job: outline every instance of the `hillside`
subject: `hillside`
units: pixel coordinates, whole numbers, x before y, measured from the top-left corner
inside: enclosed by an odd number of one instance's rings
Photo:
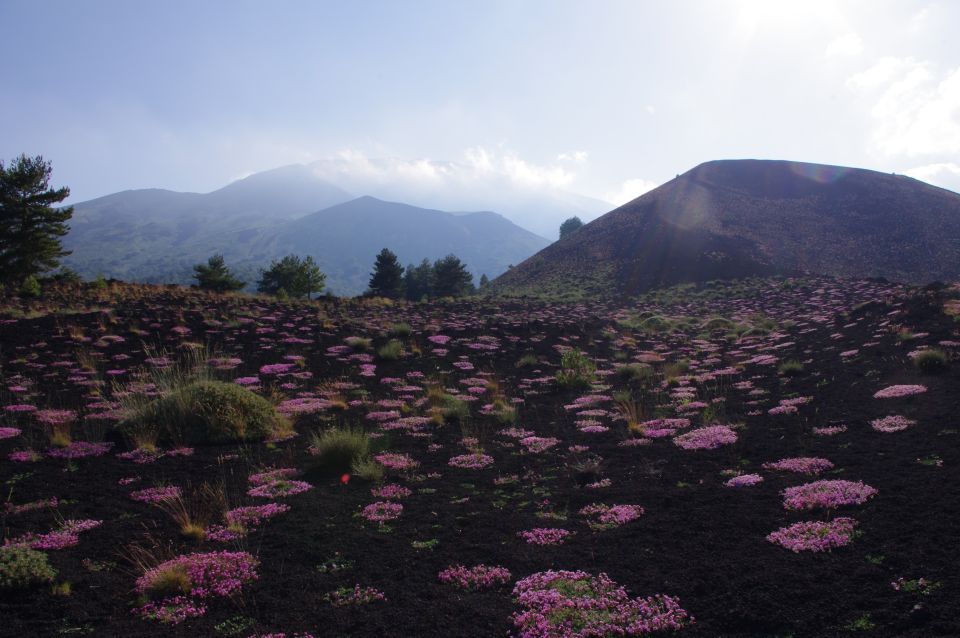
[[[395,252],[404,264],[454,253],[464,261],[477,278],[484,273],[493,278],[547,245],[548,241],[491,212],[452,213],[387,202],[366,196],[304,215],[302,209],[312,200],[302,192],[285,197],[279,186],[274,193],[277,206],[271,209],[262,184],[244,184],[244,180],[208,195],[155,190],[131,191],[96,200],[77,212],[66,246],[75,251],[65,262],[88,279],[98,275],[151,283],[192,283],[192,265],[205,261],[213,253],[223,253],[229,266],[252,287],[260,269],[286,254],[312,255],[327,276],[327,289],[342,296],[364,292],[376,254],[386,246]],[[342,197],[342,191],[331,189],[329,193],[317,192],[317,196]]]
[[[960,278],[960,195],[908,177],[860,169],[782,161],[752,160],[724,160],[704,163],[587,225],[519,265],[493,282],[493,291],[508,294],[634,294],[658,286],[682,282],[795,272],[857,277],[882,277],[896,281],[915,283]]]
[[[402,264],[417,263],[425,257],[434,260],[450,253],[456,254],[478,279],[482,273],[492,277],[504,272],[508,265],[516,263],[547,245],[547,240],[517,226],[494,212],[479,212],[455,214],[384,201],[365,196],[298,219],[283,226],[270,238],[270,245],[281,248],[283,252],[314,256],[323,271],[327,273],[331,287],[339,291],[358,293],[365,290],[376,254],[384,247],[388,247],[397,254]]]

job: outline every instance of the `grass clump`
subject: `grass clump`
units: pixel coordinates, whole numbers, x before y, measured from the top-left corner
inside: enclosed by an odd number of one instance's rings
[[[383,481],[385,472],[382,464],[369,457],[365,457],[355,461],[351,465],[351,470],[352,474],[364,480],[374,483],[379,483]]]
[[[948,356],[943,350],[930,348],[923,350],[916,354],[913,358],[914,365],[922,372],[930,374],[938,373],[944,371],[948,366]]]
[[[368,434],[360,428],[342,427],[336,427],[312,434],[310,449],[313,458],[312,469],[323,474],[336,474],[347,473],[353,470],[355,464],[363,468],[363,463],[369,461],[372,449],[371,440]]]
[[[617,377],[629,382],[633,381],[643,383],[652,379],[654,375],[653,368],[647,364],[637,363],[630,363],[617,367],[615,370]]]
[[[355,351],[360,352],[368,352],[372,347],[372,339],[363,337],[353,336],[345,339],[345,343]]]
[[[187,382],[155,400],[135,404],[118,427],[130,439],[143,438],[143,432],[157,432],[157,439],[165,443],[218,444],[258,441],[288,429],[290,424],[278,414],[271,403],[262,397],[234,384],[210,380]]]
[[[171,597],[188,594],[192,588],[192,582],[185,564],[177,563],[172,563],[160,567],[153,573],[149,584],[145,592],[148,597],[153,600],[160,600]]]
[[[556,381],[563,389],[588,389],[595,379],[596,364],[578,349],[572,349],[563,353],[561,360],[561,369],[556,376]]]
[[[381,360],[393,361],[398,360],[403,356],[403,345],[401,341],[394,339],[378,349],[377,354]]]
[[[400,339],[405,339],[410,337],[413,331],[412,326],[408,323],[402,322],[400,323],[396,323],[392,325],[389,331],[389,336]]]
[[[804,369],[804,367],[802,363],[796,360],[787,360],[780,364],[778,368],[778,373],[783,376],[792,377],[799,375]]]
[[[539,361],[536,355],[532,353],[527,353],[522,356],[516,363],[516,367],[521,368],[530,367],[534,367],[538,365]]]
[[[47,554],[21,546],[9,545],[0,547],[0,590],[21,590],[52,582],[58,573],[49,564]]]

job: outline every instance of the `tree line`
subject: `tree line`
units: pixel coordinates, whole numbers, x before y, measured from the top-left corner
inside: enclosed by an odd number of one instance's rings
[[[73,207],[54,207],[70,195],[69,187],[52,188],[48,185],[53,167],[40,156],[30,157],[22,154],[6,165],[0,160],[0,284],[14,286],[23,294],[40,294],[38,277],[58,267],[60,258],[70,254],[62,247],[61,238],[70,231],[67,223],[72,216]],[[431,262],[425,258],[418,264],[401,265],[393,252],[385,247],[376,257],[366,294],[396,299],[420,300],[424,298],[459,297],[476,292],[472,276],[459,258],[451,254]],[[261,270],[257,286],[259,292],[285,297],[306,298],[325,289],[326,276],[310,256],[288,255]],[[226,267],[223,255],[217,254],[210,257],[206,264],[195,264],[193,276],[199,288],[219,292],[239,290],[247,286]],[[80,281],[76,274],[64,269],[55,278]],[[481,290],[489,283],[485,274],[479,281]]]
[[[457,297],[471,294],[476,291],[472,276],[459,258],[451,254],[432,262],[425,258],[419,265],[410,264],[405,269],[391,250],[385,248],[377,255],[365,295],[418,301],[424,298]],[[257,286],[258,292],[284,297],[303,298],[324,290],[326,277],[310,255],[302,259],[294,254],[271,262],[270,267],[261,271]],[[199,288],[219,292],[235,291],[245,287],[247,283],[236,278],[226,265],[223,256],[218,254],[210,257],[207,263],[194,265],[194,277]],[[481,288],[489,282],[484,274],[480,279]]]

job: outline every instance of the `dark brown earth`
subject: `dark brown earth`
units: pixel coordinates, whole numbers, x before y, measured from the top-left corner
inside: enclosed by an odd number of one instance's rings
[[[288,354],[302,355],[313,378],[264,394],[285,399],[332,380],[349,380],[367,391],[366,399],[344,413],[311,413],[297,422],[298,438],[273,445],[198,447],[193,455],[138,465],[114,457],[15,463],[6,459],[13,450],[46,445],[28,417],[3,416],[4,424],[25,428],[23,436],[0,441],[0,472],[4,500],[17,505],[57,495],[60,507],[3,517],[4,538],[50,530],[60,518],[103,520],[101,527],[82,534],[78,546],[48,553],[61,581],[72,583],[72,594],[57,597],[45,588],[0,597],[0,636],[210,636],[309,631],[317,636],[505,636],[516,609],[508,586],[484,592],[463,592],[438,581],[436,573],[453,563],[503,565],[518,579],[549,568],[606,572],[635,597],[667,592],[697,619],[677,635],[695,637],[960,636],[960,547],[958,409],[960,362],[937,375],[920,374],[906,354],[920,347],[960,341],[960,325],[942,311],[942,291],[919,291],[868,281],[766,279],[657,294],[630,306],[495,302],[387,306],[358,302],[280,303],[143,287],[61,292],[34,305],[0,324],[0,404],[28,403],[86,413],[92,390],[110,400],[111,383],[83,387],[67,379],[93,352],[97,379],[108,379],[107,369],[123,369],[119,384],[136,376],[149,345],[176,356],[186,342],[205,343],[209,352],[244,360],[223,378],[250,376]],[[187,542],[159,509],[127,498],[132,489],[164,484],[192,487],[224,480],[233,505],[260,502],[245,496],[246,476],[264,467],[308,468],[307,432],[339,422],[375,425],[365,417],[376,401],[396,395],[379,379],[421,372],[457,389],[460,380],[486,373],[520,403],[518,426],[562,443],[541,455],[524,454],[474,402],[469,425],[429,426],[427,438],[389,432],[389,450],[408,453],[422,464],[415,474],[399,481],[414,491],[388,533],[362,522],[357,511],[374,500],[363,481],[305,475],[315,489],[281,500],[292,508],[237,544]],[[682,450],[665,437],[637,447],[618,446],[628,435],[623,422],[604,416],[605,434],[581,433],[568,406],[583,393],[529,380],[553,377],[560,360],[557,345],[578,346],[598,362],[600,396],[632,387],[651,416],[681,409],[664,391],[634,385],[613,373],[617,366],[658,350],[666,363],[687,359],[698,364],[687,379],[699,400],[714,402],[709,420],[742,425],[737,443],[714,450]],[[136,570],[123,558],[131,544],[165,547],[172,554],[229,549],[249,551],[260,559],[259,580],[233,599],[210,601],[208,615],[171,627],[134,616]],[[816,478],[762,470],[762,463],[800,455],[832,460],[836,468],[819,477],[861,480],[879,490],[872,501],[835,512],[791,513],[782,508],[781,490]],[[767,534],[790,523],[836,515],[855,517],[861,533],[851,545],[825,553],[793,553],[764,540]],[[374,338],[374,353],[397,320],[414,327],[401,361],[376,361],[376,377],[360,377],[357,365],[325,354],[355,334]],[[576,511],[592,502],[642,504],[646,515],[618,529],[593,533]],[[382,590],[389,601],[336,609],[322,599],[326,592],[357,583]],[[611,487],[585,490],[566,447],[589,445]],[[466,433],[477,437],[496,463],[483,471],[448,467]],[[702,328],[703,320],[719,316],[756,324],[761,313],[776,327],[735,338]],[[536,527],[563,527],[577,534],[560,547],[527,546],[515,534]],[[799,376],[783,377],[776,366],[744,362],[762,352],[805,363]],[[888,434],[872,431],[869,420],[900,413],[919,422],[907,431]],[[877,400],[871,395],[892,384],[924,384],[929,391],[912,399]],[[894,591],[890,583],[899,577],[935,580],[941,587],[927,596]],[[733,468],[765,477],[756,488],[727,489],[722,472]],[[676,332],[650,332],[637,327],[644,310],[673,320]],[[813,397],[794,415],[769,415],[766,410],[791,397]],[[447,355],[431,354],[430,334],[452,336]],[[814,437],[811,428],[843,423],[849,430],[833,437]],[[352,566],[323,574],[317,567],[337,556]],[[767,393],[753,396],[732,386],[747,380]],[[534,367],[516,367],[520,357],[531,352],[540,360]],[[460,356],[477,368],[464,372],[450,365]],[[544,519],[537,511],[567,513],[567,520]],[[26,397],[8,390],[26,381],[32,389]],[[437,540],[434,549],[413,549],[413,541]],[[496,486],[494,479],[517,474],[517,483]],[[97,432],[76,427],[74,438],[97,437]],[[143,479],[126,488],[117,481],[136,474]],[[658,387],[665,363],[653,363]],[[711,376],[711,372],[735,368],[734,376]],[[102,335],[123,336],[123,343],[104,342]],[[693,415],[694,427],[709,418],[700,411]]]

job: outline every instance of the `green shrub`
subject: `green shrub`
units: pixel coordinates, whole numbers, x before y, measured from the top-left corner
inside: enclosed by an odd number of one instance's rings
[[[40,284],[36,276],[30,275],[25,278],[20,287],[19,294],[23,297],[39,297],[42,291]]]
[[[378,349],[377,354],[380,359],[391,361],[399,360],[402,356],[403,352],[403,346],[401,342],[395,339],[389,342],[385,345]]]
[[[118,427],[127,437],[142,436],[143,431],[156,430],[158,441],[163,443],[216,444],[250,441],[258,441],[288,429],[290,424],[278,414],[271,403],[262,397],[235,384],[209,380],[187,382],[159,398],[136,406]]]
[[[35,586],[52,582],[57,573],[49,564],[48,559],[45,553],[20,546],[9,545],[0,547],[0,590],[10,590],[25,589]]]
[[[400,323],[396,323],[392,325],[389,331],[389,336],[402,339],[405,339],[411,336],[413,331],[409,323],[402,322]]]
[[[802,363],[796,360],[787,360],[780,364],[778,368],[779,374],[789,377],[797,376],[803,371],[804,367]]]
[[[590,387],[595,378],[596,364],[578,349],[572,349],[563,353],[561,360],[561,369],[555,377],[560,387],[574,389],[585,389]]]
[[[370,350],[372,346],[372,339],[368,338],[354,336],[346,338],[345,343],[355,351],[362,352],[366,352]]]
[[[470,419],[470,407],[468,403],[449,394],[444,394],[442,400],[442,414],[445,421],[457,421],[463,423]]]
[[[653,371],[652,367],[646,364],[636,363],[632,363],[616,367],[616,375],[622,379],[629,381],[637,381],[642,382],[653,378]]]
[[[370,457],[366,457],[355,461],[351,464],[351,472],[358,477],[369,482],[378,483],[382,481],[384,477],[384,466]]]
[[[937,373],[945,370],[948,366],[948,356],[944,351],[937,349],[926,349],[919,352],[913,359],[914,363],[918,369],[925,373]]]
[[[536,355],[532,353],[527,353],[522,356],[516,363],[516,367],[520,368],[527,367],[533,367],[538,365],[539,361]]]
[[[323,474],[339,474],[352,471],[354,463],[363,461],[369,458],[371,450],[371,440],[368,434],[360,428],[335,427],[312,435],[311,440],[310,451],[313,457],[312,469]]]

